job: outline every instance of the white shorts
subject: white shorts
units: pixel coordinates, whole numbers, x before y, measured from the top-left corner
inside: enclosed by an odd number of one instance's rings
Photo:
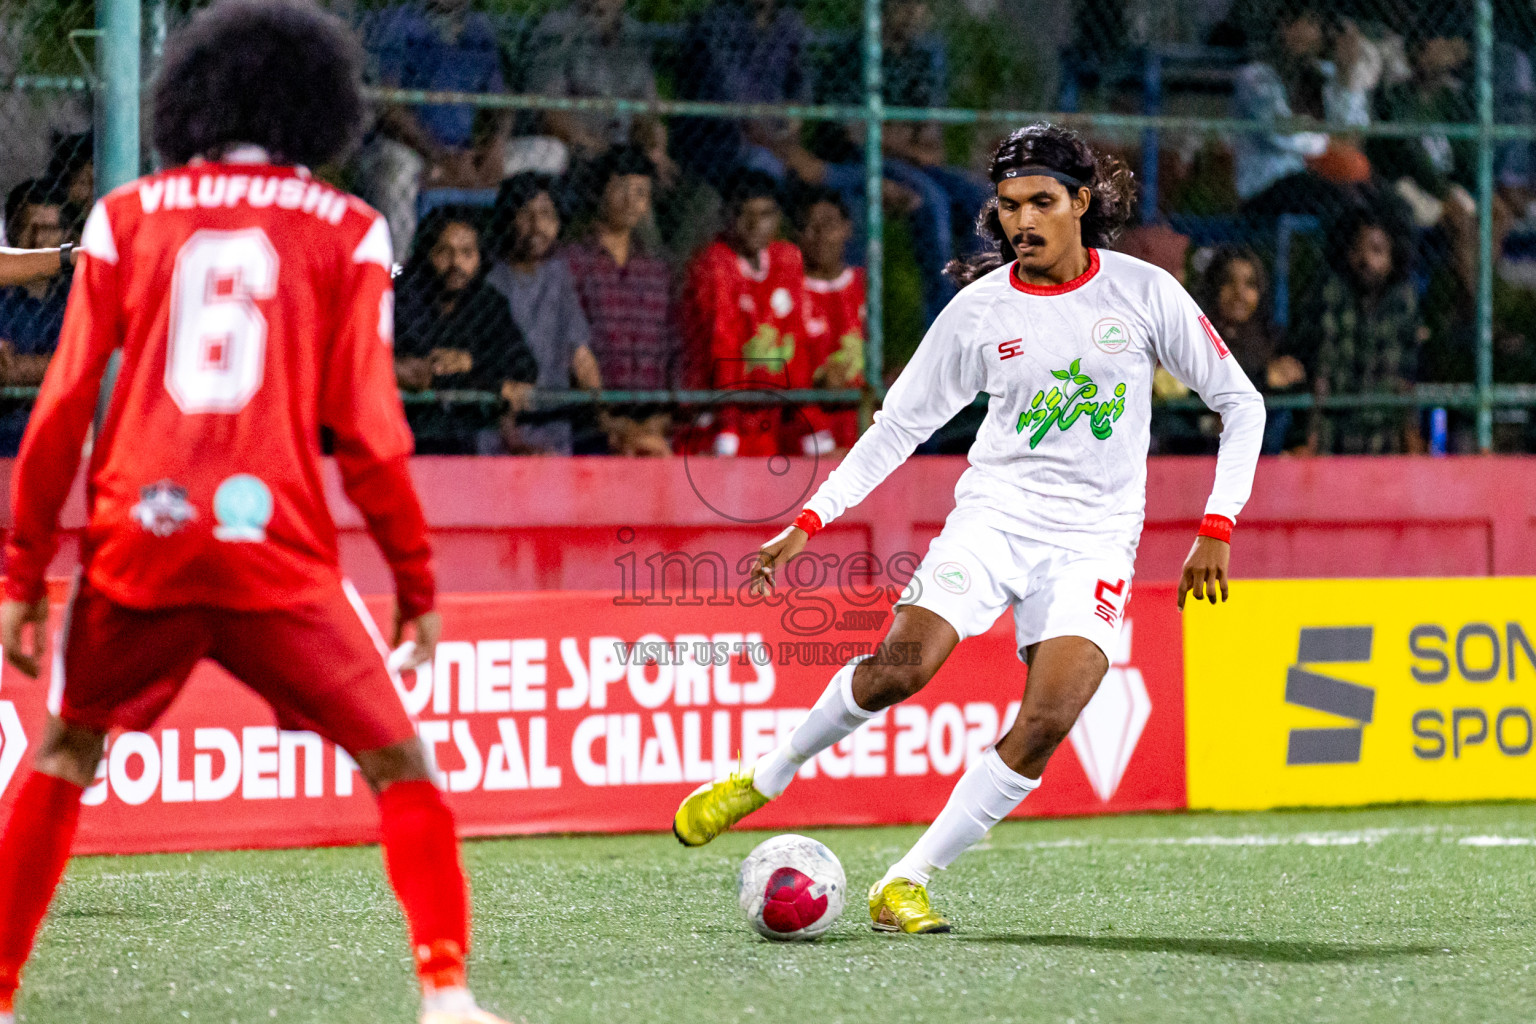
[[[1018,654],[1023,660],[1025,648],[1046,639],[1068,635],[1088,638],[1112,661],[1133,573],[1133,560],[1122,554],[1083,554],[999,530],[976,511],[956,509],[951,514],[895,606],[912,605],[934,612],[953,626],[961,640],[987,631],[1006,608],[1013,607]]]

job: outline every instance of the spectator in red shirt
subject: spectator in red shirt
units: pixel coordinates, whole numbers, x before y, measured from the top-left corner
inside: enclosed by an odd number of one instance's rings
[[[592,184],[599,191],[598,209],[589,237],[568,247],[564,254],[590,329],[590,347],[596,358],[604,385],[610,389],[665,390],[677,387],[680,355],[678,340],[670,314],[670,272],[665,262],[643,249],[635,231],[649,217],[656,166],[639,146],[628,145],[611,147],[596,162]],[[614,408],[603,420],[613,454],[669,455],[670,416],[664,408],[652,404]]]
[[[801,248],[804,255],[806,304],[804,319],[807,339],[803,351],[812,386],[839,390],[864,387],[864,347],[866,335],[866,275],[863,268],[848,267],[843,257],[854,225],[839,193],[828,188],[811,191],[800,204],[797,218]],[[826,454],[851,447],[859,435],[858,409],[845,406],[806,410],[816,430],[801,441],[806,454]]]
[[[726,230],[697,255],[688,269],[681,309],[687,360],[685,376],[692,387],[759,391],[810,386],[801,361],[795,359],[796,347],[806,342],[803,258],[798,246],[778,238],[782,217],[775,180],[763,172],[744,171],[737,174],[726,188]],[[712,451],[719,456],[799,454],[798,437],[804,433],[803,419],[793,408],[772,402],[720,407],[702,414],[681,444],[689,451]]]

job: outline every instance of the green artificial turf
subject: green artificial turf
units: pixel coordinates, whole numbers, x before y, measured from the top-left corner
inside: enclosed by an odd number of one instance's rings
[[[872,934],[858,894],[917,836],[918,828],[815,831],[842,858],[855,899],[832,932],[814,945],[763,942],[745,926],[733,899],[736,864],[767,833],[734,833],[701,850],[682,850],[670,835],[542,838],[468,843],[476,912],[472,982],[483,1003],[529,1022],[769,1021],[813,1024],[938,1021],[1214,1022],[1237,1021],[1495,1021],[1536,1019],[1536,805],[1507,804],[1234,815],[1151,816],[1007,823],[936,881],[934,902],[957,925],[953,935],[910,937]],[[73,864],[28,974],[18,1009],[25,1022],[409,1022],[416,1003],[402,925],[373,848],[80,859]]]

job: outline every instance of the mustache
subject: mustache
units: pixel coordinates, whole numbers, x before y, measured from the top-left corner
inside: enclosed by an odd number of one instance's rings
[[[1045,245],[1045,239],[1038,234],[1031,232],[1020,232],[1010,239],[1011,243],[1016,249],[1026,243],[1033,245]]]

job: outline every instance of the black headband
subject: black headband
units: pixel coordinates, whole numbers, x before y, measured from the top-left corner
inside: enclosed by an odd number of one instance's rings
[[[1055,179],[1071,190],[1089,187],[1086,183],[1066,173],[1041,165],[1028,165],[1003,172],[998,178],[998,182],[1019,177],[1036,176],[1045,176]]]

